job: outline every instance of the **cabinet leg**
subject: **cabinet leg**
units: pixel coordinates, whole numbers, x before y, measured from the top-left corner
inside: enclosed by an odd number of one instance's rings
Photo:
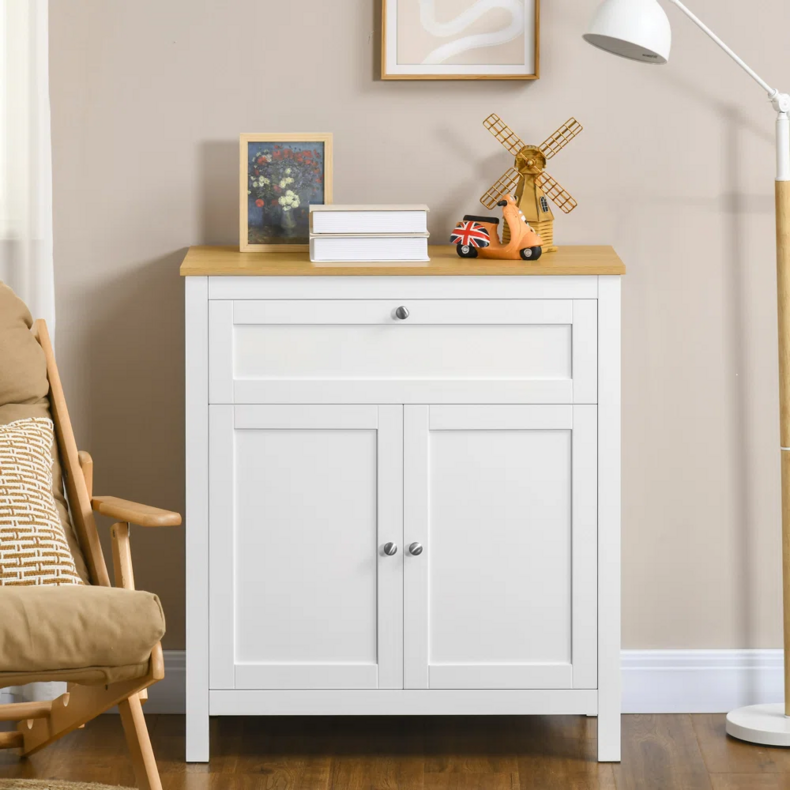
[[[598,762],[620,762],[621,758],[621,712],[618,704],[609,706],[599,706],[598,721]]]
[[[186,720],[186,762],[205,763],[209,762],[210,751],[209,740],[209,717],[207,713],[187,711]]]

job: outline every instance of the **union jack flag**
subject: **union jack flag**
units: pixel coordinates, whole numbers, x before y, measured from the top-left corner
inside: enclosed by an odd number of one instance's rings
[[[490,246],[490,237],[488,232],[481,224],[471,221],[463,221],[458,223],[451,236],[451,243],[460,245],[484,248]]]

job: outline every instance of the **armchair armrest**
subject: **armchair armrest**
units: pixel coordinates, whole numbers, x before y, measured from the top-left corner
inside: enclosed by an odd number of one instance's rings
[[[140,504],[110,496],[93,497],[91,501],[93,510],[98,513],[124,522],[128,522],[145,527],[156,527],[177,526],[181,524],[181,517],[178,513]]]
[[[93,460],[90,454],[86,451],[78,451],[78,460],[88,492],[88,496],[92,498],[93,490]]]

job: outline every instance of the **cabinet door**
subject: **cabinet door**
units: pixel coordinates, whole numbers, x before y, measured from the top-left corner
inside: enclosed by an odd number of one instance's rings
[[[403,688],[402,599],[402,406],[227,406],[210,406],[210,682],[213,689],[356,689]],[[382,548],[387,542],[397,544],[398,552],[389,557]]]
[[[405,687],[443,689],[534,689],[595,688],[597,680],[597,431],[596,406],[406,406],[404,416],[404,481]],[[415,555],[410,547],[419,543],[423,551]]]

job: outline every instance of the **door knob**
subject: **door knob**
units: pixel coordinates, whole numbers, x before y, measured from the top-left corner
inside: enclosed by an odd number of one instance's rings
[[[408,318],[410,314],[409,310],[404,306],[399,306],[395,311],[396,318],[400,320],[404,320]]]
[[[408,549],[411,555],[415,556],[419,556],[423,551],[423,546],[418,542],[414,542],[409,545]]]
[[[384,553],[388,556],[392,556],[396,554],[398,550],[397,544],[391,542],[387,542],[389,543],[384,544],[383,549]]]

